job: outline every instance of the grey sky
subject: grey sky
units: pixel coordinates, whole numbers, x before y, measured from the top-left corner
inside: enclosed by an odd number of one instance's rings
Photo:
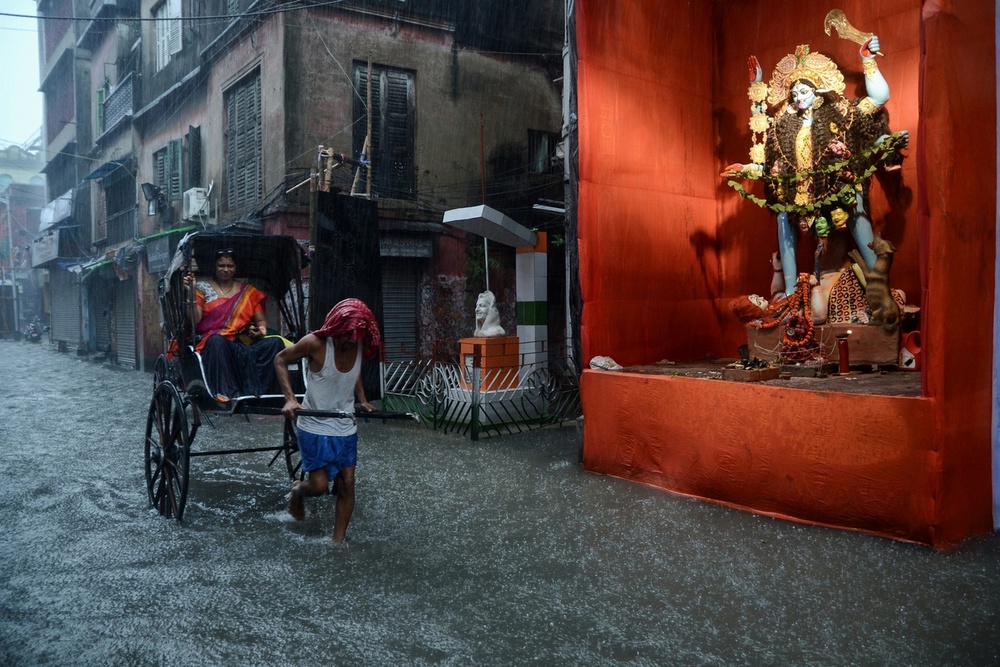
[[[26,19],[0,15],[0,146],[23,144],[38,132],[42,124],[42,95],[38,92],[39,82],[37,19]],[[34,0],[0,0],[0,13],[36,16],[36,4]]]

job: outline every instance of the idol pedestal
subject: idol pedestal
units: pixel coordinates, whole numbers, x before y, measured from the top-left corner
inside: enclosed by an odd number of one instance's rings
[[[502,336],[500,337],[472,337],[459,339],[461,359],[465,372],[461,374],[461,383],[463,388],[470,390],[475,371],[479,370],[479,391],[484,392],[516,388],[519,383],[518,379],[520,363],[519,337],[513,336]],[[476,353],[478,347],[479,357],[477,362]]]
[[[838,337],[845,334],[849,349],[848,354],[850,365],[895,365],[899,364],[900,338],[898,330],[891,333],[881,326],[866,324],[835,323],[815,326],[814,337],[821,347],[821,355],[831,362],[839,362]],[[783,326],[779,326],[769,329],[762,329],[751,326],[746,326],[749,355],[765,361],[774,361],[782,349]]]

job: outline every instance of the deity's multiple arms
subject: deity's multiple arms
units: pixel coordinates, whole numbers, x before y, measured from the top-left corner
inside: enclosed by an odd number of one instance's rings
[[[848,229],[869,266],[876,259],[867,245],[872,239],[871,222],[865,204],[865,186],[876,167],[899,168],[899,149],[908,145],[907,133],[891,134],[882,108],[889,99],[889,86],[879,70],[876,57],[880,49],[879,37],[869,34],[858,40],[867,96],[857,101],[846,98],[844,77],[831,59],[802,45],[779,61],[769,82],[765,84],[757,57],[748,58],[751,145],[748,163],[728,165],[721,174],[725,177],[764,181],[765,198],[756,197],[736,181],[729,182],[741,195],[776,213],[779,248],[786,293],[792,293],[799,278],[795,254],[800,233],[809,231],[819,238],[815,271],[818,275],[826,238],[837,230]]]

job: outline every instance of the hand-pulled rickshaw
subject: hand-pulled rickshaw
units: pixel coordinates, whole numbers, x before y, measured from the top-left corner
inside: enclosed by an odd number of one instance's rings
[[[268,236],[229,232],[195,232],[184,237],[179,243],[168,270],[158,283],[164,333],[169,342],[168,352],[157,359],[154,368],[154,386],[145,429],[145,479],[150,504],[164,517],[182,519],[188,492],[189,462],[192,457],[260,452],[273,452],[269,467],[282,457],[290,479],[302,478],[295,427],[291,420],[285,419],[281,444],[274,446],[192,451],[192,445],[205,413],[227,413],[231,415],[280,415],[285,397],[279,393],[226,397],[217,396],[206,375],[193,322],[193,301],[182,285],[188,272],[209,271],[218,252],[225,250],[237,258],[237,277],[264,292],[281,313],[281,334],[292,342],[306,334],[305,297],[301,274],[309,259],[297,239],[287,236]],[[301,402],[306,386],[303,364],[289,369],[294,389]],[[364,412],[366,418],[414,418],[396,413]],[[298,412],[323,417],[352,417],[356,415],[321,411]]]

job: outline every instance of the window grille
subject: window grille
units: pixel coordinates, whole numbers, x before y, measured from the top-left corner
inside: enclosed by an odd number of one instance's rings
[[[136,237],[136,228],[137,194],[135,176],[130,170],[122,167],[117,169],[102,181],[103,206],[106,225],[108,243],[112,244],[132,239]]]

